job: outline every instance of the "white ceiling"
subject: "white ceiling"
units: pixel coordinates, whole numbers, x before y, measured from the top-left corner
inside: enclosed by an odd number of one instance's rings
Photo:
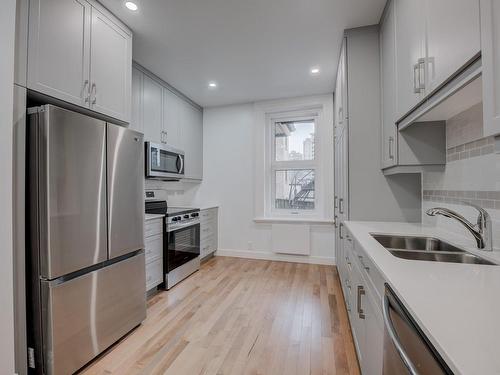
[[[124,0],[99,0],[110,10],[132,28],[134,33],[133,48],[133,59],[204,107],[271,99],[333,92],[335,73],[343,29],[378,23],[386,0],[139,0],[139,12],[133,13],[124,7]],[[312,66],[318,66],[322,72],[316,76],[310,75],[309,71]],[[218,82],[218,88],[214,90],[207,89],[210,80]]]

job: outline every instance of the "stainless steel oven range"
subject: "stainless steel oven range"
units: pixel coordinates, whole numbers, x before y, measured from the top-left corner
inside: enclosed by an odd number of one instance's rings
[[[193,208],[168,207],[167,202],[163,200],[154,200],[150,201],[146,201],[146,213],[157,214],[164,214],[164,238],[163,253],[164,265],[163,269],[164,273],[164,288],[169,289],[199,269],[200,265],[200,228],[199,209]]]

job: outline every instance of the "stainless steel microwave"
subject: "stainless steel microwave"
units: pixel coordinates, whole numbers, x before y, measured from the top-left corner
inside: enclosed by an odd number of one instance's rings
[[[166,145],[157,144],[150,142],[145,142],[145,160],[146,164],[145,172],[146,178],[170,181],[177,181],[184,177],[184,163],[185,155],[183,151],[174,148]]]

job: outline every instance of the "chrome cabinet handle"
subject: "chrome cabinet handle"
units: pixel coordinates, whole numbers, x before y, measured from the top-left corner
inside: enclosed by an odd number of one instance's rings
[[[342,231],[343,225],[343,223],[340,223],[339,226],[339,237],[340,239],[344,239]]]
[[[420,93],[420,89],[418,87],[420,78],[417,79],[417,75],[419,71],[419,65],[418,63],[413,65],[413,84],[414,93],[416,94]]]
[[[363,256],[358,255],[358,257],[363,268],[367,271],[369,271],[370,268],[364,264],[363,260]]]
[[[390,136],[389,139],[389,157],[392,161],[394,158],[393,148],[394,142],[394,137]]]
[[[338,208],[338,197],[336,194],[334,197],[334,208]]]
[[[421,94],[425,88],[425,59],[423,58],[419,58],[417,62],[413,67],[413,71],[414,93],[416,94]]]
[[[93,98],[91,104],[94,105],[96,104],[97,100],[97,92],[96,83],[94,82],[91,87],[90,94],[91,98],[93,93]]]
[[[418,77],[419,75],[419,93],[422,93],[425,89],[425,65],[426,61],[424,58],[420,58],[418,61],[419,72]]]
[[[405,351],[400,342],[395,332],[393,324],[390,318],[389,309],[389,305],[390,301],[387,295],[385,295],[383,305],[383,314],[384,324],[386,328],[388,335],[396,349],[405,366],[411,375],[418,375],[416,368]]]
[[[84,82],[83,89],[83,93],[87,92],[85,98],[85,103],[89,103],[90,101],[90,90],[87,89],[89,84],[89,80],[87,78]]]
[[[357,309],[358,317],[361,319],[365,319],[365,315],[363,310],[361,306],[362,302],[361,298],[363,294],[364,295],[365,295],[365,291],[363,287],[364,286],[358,286],[357,289]]]
[[[350,263],[349,259],[347,255],[345,258],[346,259],[346,263],[349,265],[351,265],[351,261]]]
[[[337,228],[338,226],[337,219],[338,221],[338,216],[336,215],[334,215],[334,227]]]
[[[342,198],[340,198],[338,202],[339,210],[340,213],[343,214],[344,214],[344,199]]]

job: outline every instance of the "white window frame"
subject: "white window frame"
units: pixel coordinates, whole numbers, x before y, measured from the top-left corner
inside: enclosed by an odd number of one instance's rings
[[[293,110],[267,114],[266,119],[266,203],[266,216],[278,218],[312,218],[321,217],[323,213],[322,207],[324,191],[318,182],[322,180],[321,156],[321,148],[319,138],[321,136],[320,125],[321,117],[318,109],[310,109],[308,110]],[[298,160],[276,161],[275,136],[275,122],[303,121],[305,120],[313,120],[315,128],[315,154],[313,160]],[[315,190],[314,209],[308,210],[280,209],[275,207],[276,179],[276,170],[297,170],[310,169],[314,170],[315,182]]]

